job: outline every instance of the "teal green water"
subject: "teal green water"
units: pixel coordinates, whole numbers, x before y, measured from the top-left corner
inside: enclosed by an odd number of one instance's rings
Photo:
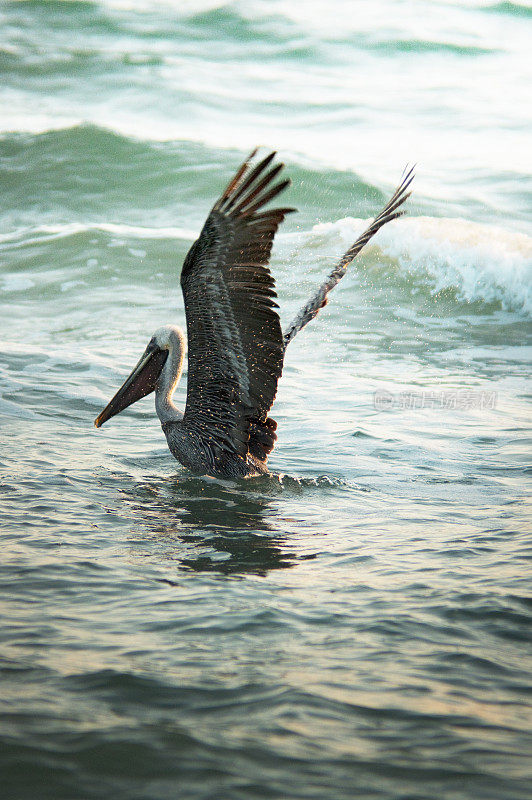
[[[528,800],[530,796],[530,427],[531,205],[530,3],[345,1],[147,2],[101,2],[6,2],[0,6],[0,526],[2,541],[0,572],[0,794],[11,800],[253,800],[260,798],[311,800]],[[192,477],[171,458],[149,397],[96,432],[91,423],[135,363],[155,328],[170,322],[185,325],[178,271],[219,191],[248,152],[258,144],[278,149],[293,182],[286,199],[297,208],[276,239],[272,263],[286,324],[392,191],[407,161],[419,165],[407,216],[383,229],[333,293],[329,305],[290,345],[274,411],[280,436],[270,464],[277,477],[240,484]],[[176,394],[184,406],[186,380]]]

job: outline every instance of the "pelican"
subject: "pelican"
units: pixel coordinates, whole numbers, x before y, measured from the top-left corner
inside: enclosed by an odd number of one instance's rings
[[[267,459],[275,445],[277,423],[268,415],[275,398],[287,345],[326,303],[328,294],[345,274],[348,265],[381,227],[404,213],[400,207],[410,195],[408,189],[414,177],[413,168],[403,174],[402,181],[387,204],[339,261],[333,270],[283,333],[277,309],[275,284],[268,265],[274,237],[281,221],[295,209],[287,207],[263,208],[282,193],[291,182],[287,179],[274,182],[284,166],[281,162],[274,166],[275,151],[255,164],[256,149],[240,167],[212,209],[198,238],[190,248],[182,267],[181,286],[184,298],[188,343],[188,375],[186,405],[184,413],[173,403],[173,395],[182,373],[186,342],[184,332],[175,325],[167,325],[155,331],[134,370],[94,422],[97,428],[141,398],[155,391],[155,407],[172,454],[185,467],[196,474],[225,478],[240,478],[268,474]]]

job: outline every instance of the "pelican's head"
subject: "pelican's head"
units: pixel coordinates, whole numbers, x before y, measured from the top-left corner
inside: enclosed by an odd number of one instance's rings
[[[94,421],[95,426],[99,427],[112,417],[119,413],[135,402],[158,389],[162,372],[169,356],[171,357],[171,374],[165,376],[165,392],[170,398],[181,372],[184,350],[184,335],[178,327],[171,325],[167,325],[158,329],[154,334],[139,361],[129,376],[105,408]]]

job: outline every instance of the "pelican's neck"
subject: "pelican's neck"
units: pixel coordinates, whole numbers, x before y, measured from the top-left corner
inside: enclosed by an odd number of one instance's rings
[[[169,338],[168,345],[168,356],[158,380],[155,395],[155,403],[157,415],[162,423],[181,421],[184,415],[174,404],[172,398],[182,372],[185,347],[185,338],[183,333],[178,327],[172,327],[172,334]]]

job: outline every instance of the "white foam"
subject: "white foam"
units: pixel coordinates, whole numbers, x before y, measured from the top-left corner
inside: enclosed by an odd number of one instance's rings
[[[61,283],[60,288],[63,293],[69,290],[78,286],[87,286],[86,282],[82,280],[72,280]]]
[[[5,292],[10,292],[21,291],[35,287],[35,282],[27,277],[19,275],[4,275],[2,289]]]
[[[56,238],[62,238],[88,232],[104,232],[119,236],[143,239],[176,239],[193,241],[198,235],[200,231],[174,226],[162,227],[158,228],[117,223],[75,223],[49,224],[22,227],[0,234],[0,242],[7,243],[21,241],[30,244],[45,237]],[[133,255],[141,258],[141,251],[135,251]]]
[[[433,294],[445,289],[453,289],[458,299],[467,302],[481,301],[485,303],[500,302],[504,309],[532,314],[532,238],[524,234],[459,219],[423,217],[409,218],[405,217],[383,227],[372,241],[384,255],[396,262],[399,273],[412,276],[426,284]],[[316,225],[308,235],[307,245],[319,249],[326,246],[329,254],[333,248],[339,252],[348,247],[364,229],[368,221],[346,218],[336,222]]]

